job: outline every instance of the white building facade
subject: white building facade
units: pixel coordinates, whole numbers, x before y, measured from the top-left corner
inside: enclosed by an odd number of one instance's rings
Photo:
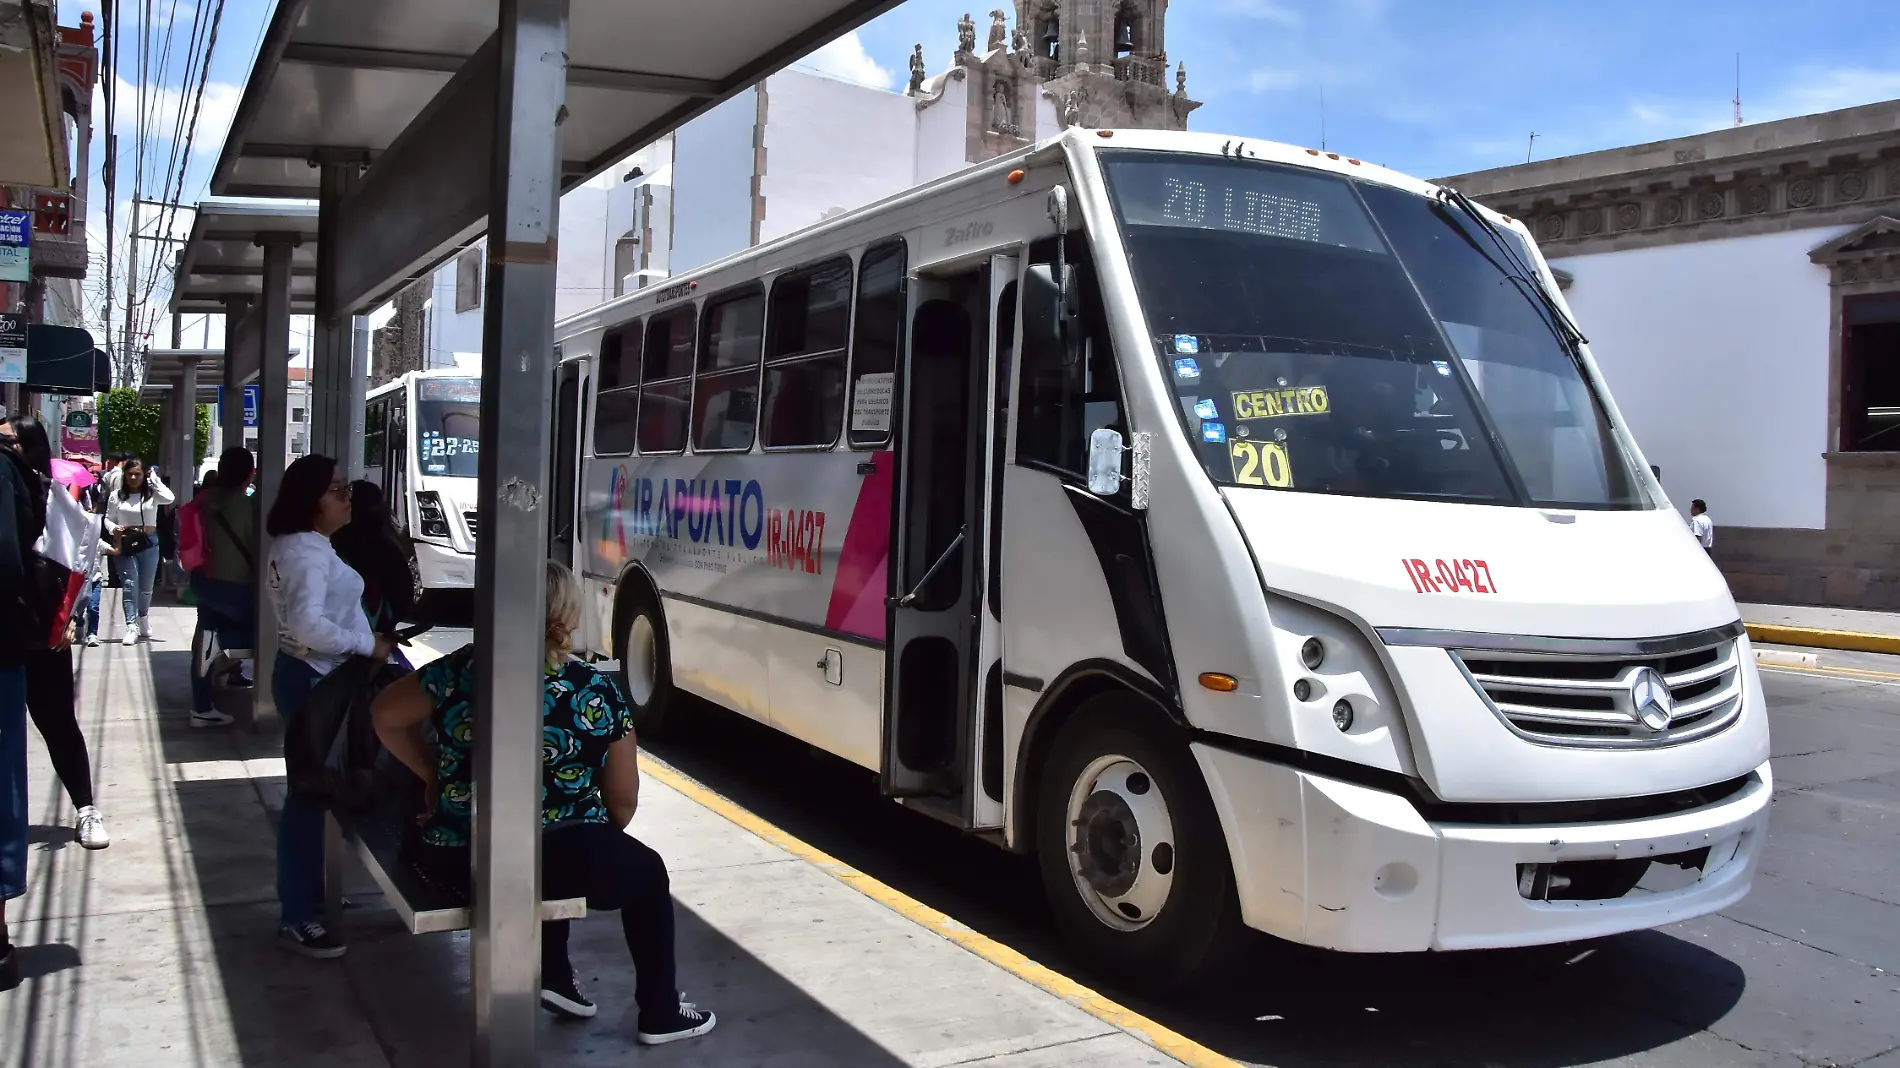
[[[1552,267],[1569,276],[1565,294],[1627,420],[1679,510],[1703,498],[1717,524],[1715,556],[1740,600],[1900,609],[1900,100],[1442,179],[1495,209],[1527,221]]]

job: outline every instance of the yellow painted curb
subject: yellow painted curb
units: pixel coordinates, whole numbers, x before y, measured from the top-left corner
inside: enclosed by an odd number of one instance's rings
[[[1900,635],[1832,630],[1774,624],[1746,623],[1746,629],[1752,641],[1808,647],[1892,654],[1900,654]]]
[[[987,937],[834,858],[769,823],[643,751],[643,772],[733,823],[804,860],[861,893],[948,940],[1111,1025],[1143,1040],[1158,1050],[1194,1068],[1240,1068],[1238,1063],[1164,1026],[1149,1019]]]

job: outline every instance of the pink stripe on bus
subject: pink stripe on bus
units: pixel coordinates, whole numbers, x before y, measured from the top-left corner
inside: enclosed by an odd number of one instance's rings
[[[876,468],[863,479],[840,553],[825,624],[827,628],[880,641],[886,638],[886,594],[895,462],[893,451],[870,454]]]

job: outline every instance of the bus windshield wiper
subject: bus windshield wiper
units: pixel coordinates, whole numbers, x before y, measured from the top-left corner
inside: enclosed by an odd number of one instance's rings
[[[1466,234],[1467,241],[1502,273],[1530,301],[1575,360],[1581,363],[1577,347],[1588,342],[1577,326],[1561,308],[1536,270],[1523,259],[1499,230],[1463,193],[1448,187],[1440,187],[1437,198],[1441,205],[1449,205],[1474,222],[1506,262],[1502,263]]]

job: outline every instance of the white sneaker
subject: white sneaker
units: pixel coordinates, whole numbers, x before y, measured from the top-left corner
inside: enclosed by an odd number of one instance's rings
[[[97,634],[89,634],[85,640],[85,646],[89,648],[97,648],[100,644]]]
[[[206,728],[227,726],[234,722],[233,717],[220,711],[213,710],[204,712],[192,711],[190,718],[190,726],[194,728]]]
[[[128,628],[127,632],[120,639],[122,645],[132,645],[137,643],[138,637],[136,633]]]
[[[110,840],[102,815],[96,806],[87,806],[79,810],[76,825],[76,836],[80,844],[86,849],[93,850],[103,849],[109,846]]]

